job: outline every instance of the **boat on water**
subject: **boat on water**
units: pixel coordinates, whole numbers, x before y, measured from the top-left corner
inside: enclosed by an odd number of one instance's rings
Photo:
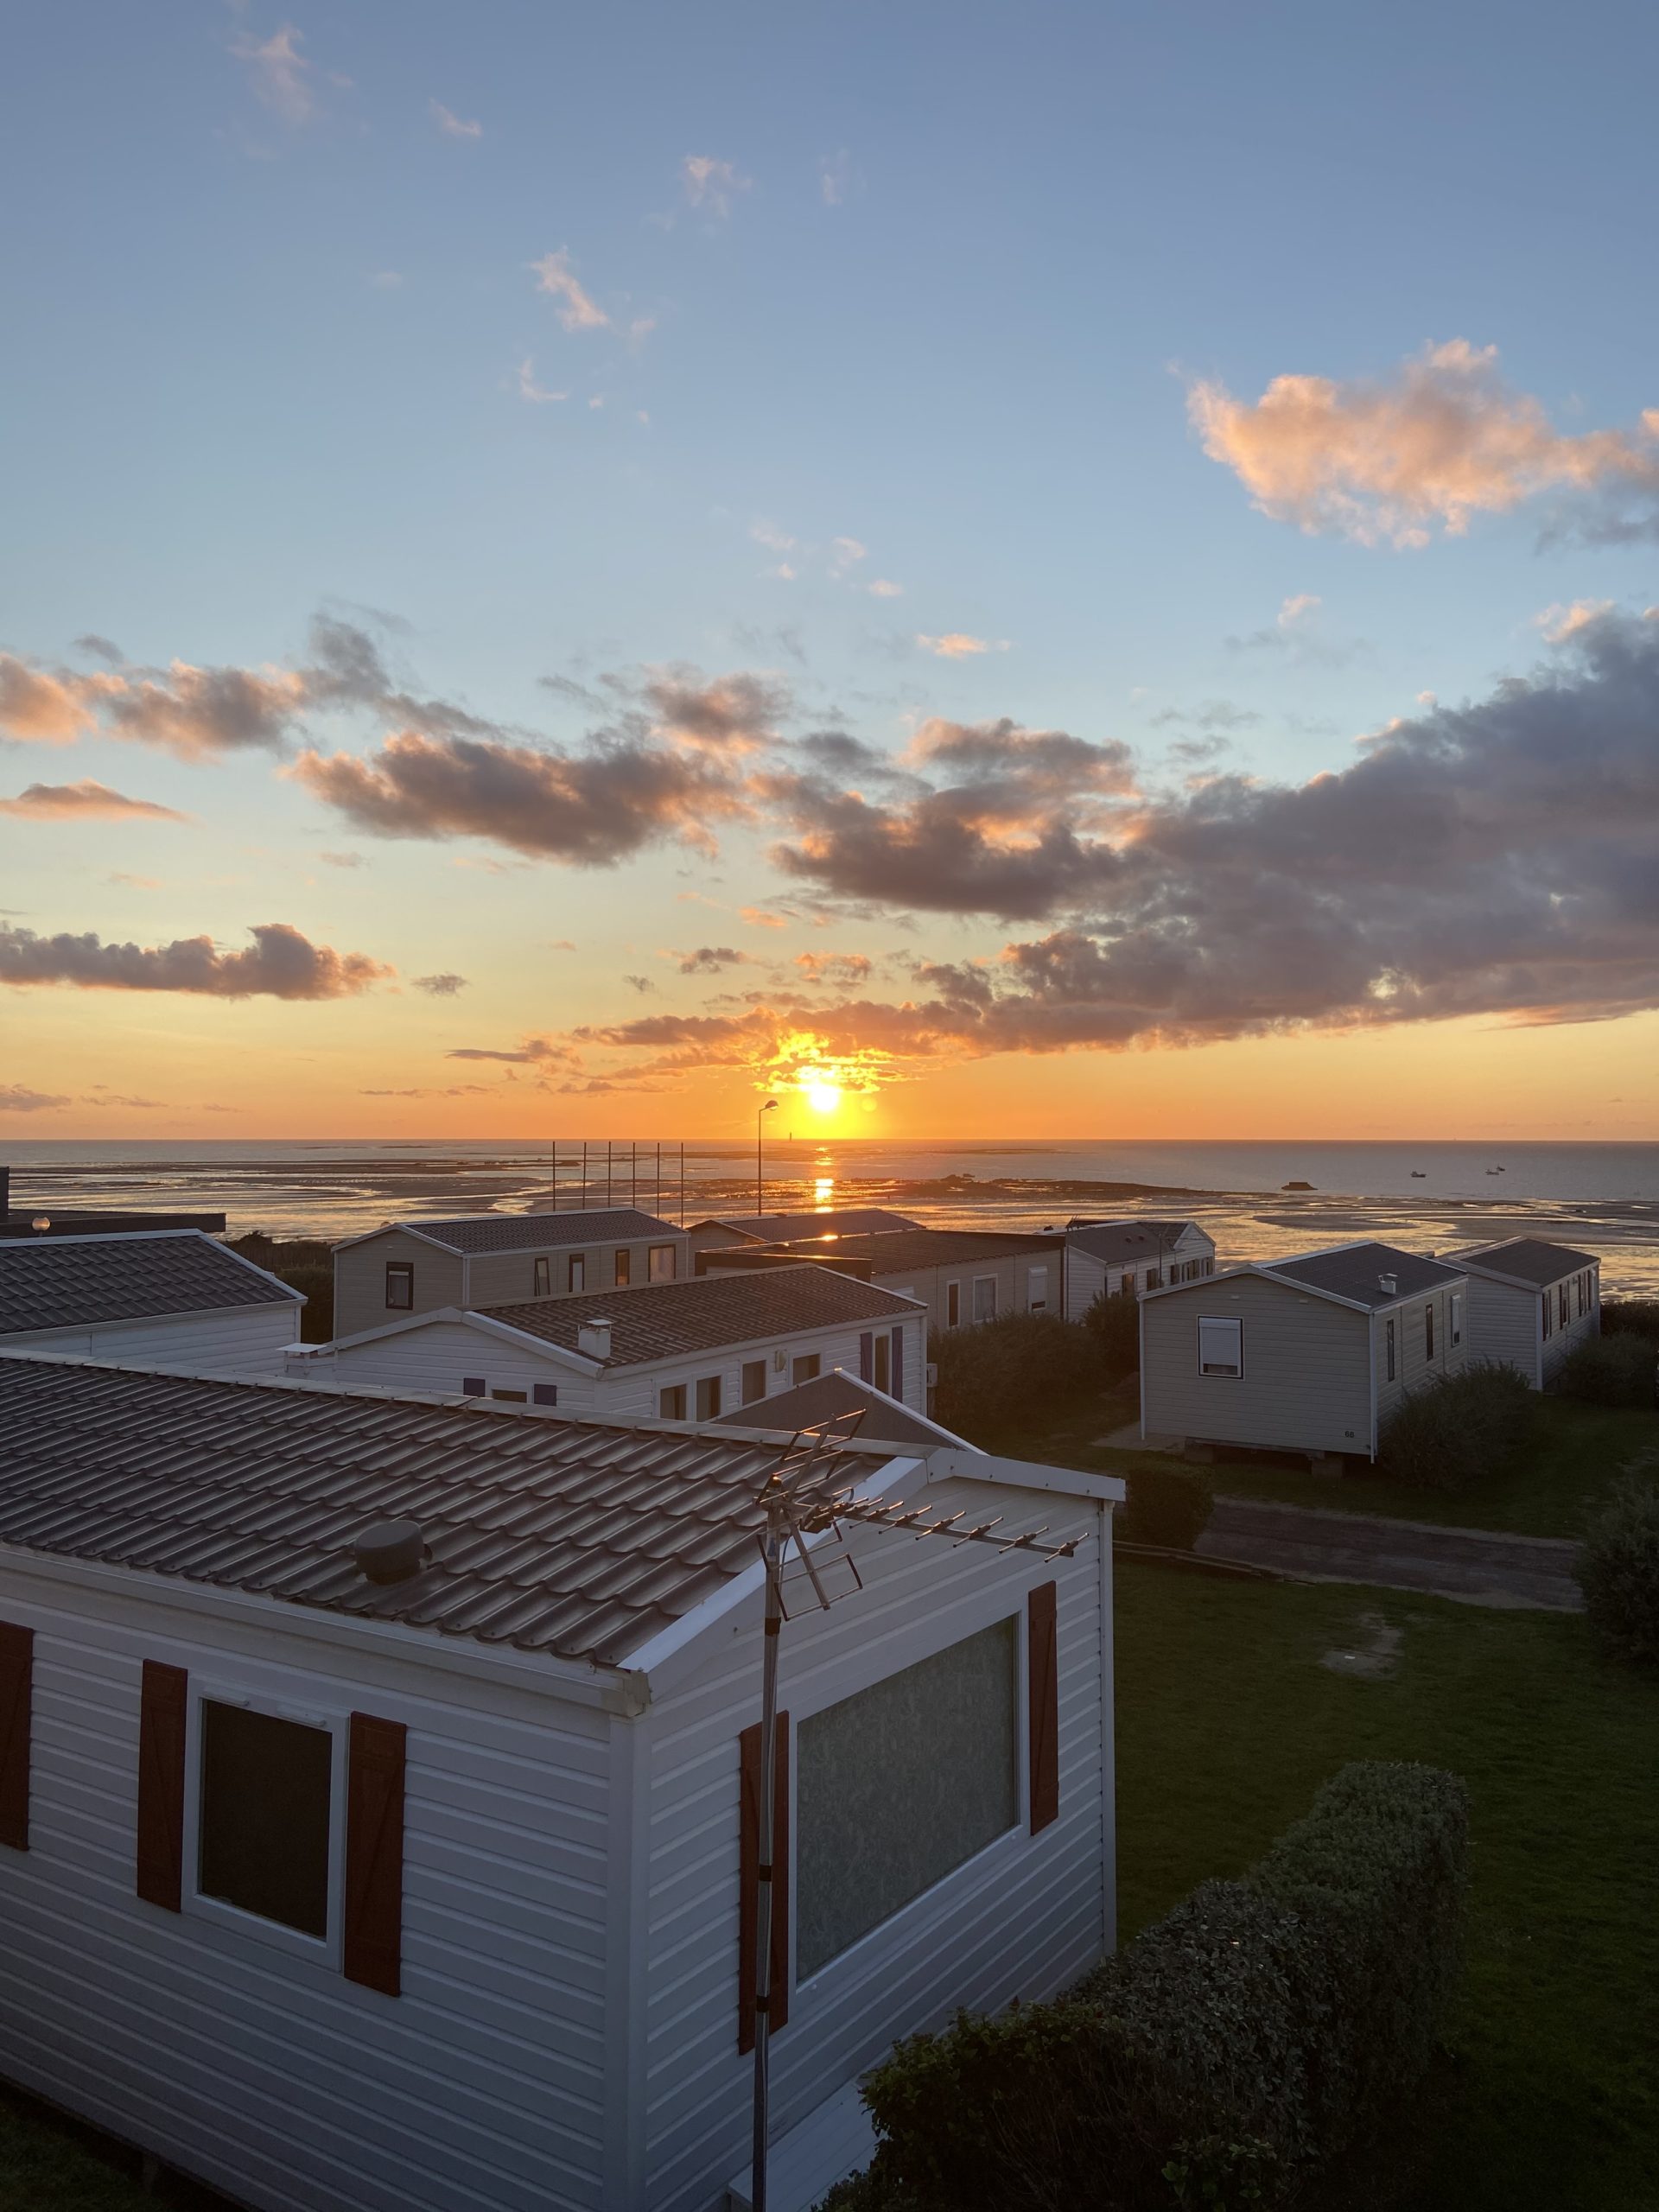
[[[1414,1179],[1426,1179],[1426,1171],[1410,1171],[1411,1175]]]
[[[1507,1170],[1501,1165],[1488,1168],[1485,1172],[1489,1176],[1503,1174]]]

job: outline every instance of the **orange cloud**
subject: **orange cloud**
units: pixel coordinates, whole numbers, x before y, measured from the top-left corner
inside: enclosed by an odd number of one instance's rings
[[[68,673],[54,674],[32,667],[10,654],[0,654],[0,730],[16,740],[51,743],[73,743],[92,726],[99,702],[124,688],[120,677],[105,675],[79,676]]]
[[[191,817],[160,804],[130,798],[94,780],[86,779],[58,786],[33,783],[15,798],[0,800],[0,813],[25,818],[77,820],[147,818],[186,823]]]

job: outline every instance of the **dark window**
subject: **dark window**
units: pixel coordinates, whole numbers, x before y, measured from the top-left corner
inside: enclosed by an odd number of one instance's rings
[[[995,1320],[997,1310],[997,1286],[995,1275],[973,1279],[973,1319],[976,1325]]]
[[[1565,1328],[1568,1325],[1570,1318],[1567,1285],[1564,1282],[1559,1287],[1558,1300],[1558,1317],[1560,1327]]]
[[[766,1395],[766,1366],[764,1358],[744,1363],[741,1372],[741,1402],[746,1405],[762,1400]]]
[[[539,1297],[550,1294],[550,1259],[543,1256],[535,1258],[534,1266],[533,1294]]]
[[[1547,1290],[1541,1294],[1541,1334],[1547,1339],[1552,1335],[1552,1306],[1549,1294]]]
[[[682,1421],[687,1418],[687,1391],[684,1384],[663,1388],[659,1393],[658,1417],[663,1420]]]
[[[627,1286],[631,1281],[631,1249],[624,1248],[615,1250],[613,1281],[617,1287]]]
[[[891,1359],[889,1341],[885,1334],[877,1334],[874,1341],[874,1371],[872,1379],[877,1389],[891,1394]]]
[[[1124,1296],[1133,1296],[1135,1292],[1135,1278],[1133,1271],[1121,1274],[1119,1287],[1119,1294]]]
[[[1385,1324],[1386,1367],[1386,1377],[1390,1382],[1396,1379],[1397,1364],[1396,1344],[1396,1323],[1395,1319],[1389,1318]]]
[[[328,1731],[235,1706],[204,1700],[201,1708],[199,1888],[200,1892],[319,1939],[327,1935],[332,1738]]]
[[[1154,1268],[1148,1270],[1147,1281],[1148,1290],[1160,1288],[1161,1282],[1160,1271]]]
[[[569,1256],[567,1273],[568,1276],[567,1287],[571,1292],[582,1292],[585,1287],[585,1254],[577,1253]]]
[[[461,1388],[464,1395],[481,1397],[486,1394],[487,1386],[486,1378],[474,1376],[463,1377]]]
[[[1431,1302],[1424,1309],[1425,1359],[1432,1362],[1436,1356],[1435,1341],[1435,1308]]]
[[[649,1280],[653,1282],[676,1280],[677,1255],[677,1248],[671,1245],[650,1247],[648,1256]]]
[[[557,1385],[550,1383],[537,1383],[532,1386],[532,1402],[538,1406],[552,1407],[557,1405]]]
[[[960,1282],[953,1281],[946,1285],[946,1327],[954,1328],[960,1325]]]
[[[507,1388],[493,1388],[490,1394],[493,1400],[521,1404],[528,1402],[528,1395],[525,1389]]]
[[[1047,1307],[1048,1270],[1046,1266],[1033,1266],[1027,1270],[1027,1308],[1033,1312],[1045,1312]]]
[[[797,1386],[817,1378],[821,1371],[821,1359],[818,1354],[811,1353],[797,1357],[792,1363],[791,1382]]]
[[[1461,1294],[1449,1294],[1448,1305],[1448,1344],[1454,1348],[1461,1344],[1463,1336],[1463,1298]]]
[[[385,1306],[390,1310],[412,1311],[414,1269],[412,1263],[387,1263],[385,1269]]]
[[[696,1417],[700,1421],[710,1421],[718,1418],[721,1410],[721,1378],[717,1376],[699,1379],[696,1385]]]

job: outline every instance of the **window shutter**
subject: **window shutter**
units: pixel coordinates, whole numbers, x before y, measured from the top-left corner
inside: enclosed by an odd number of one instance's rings
[[[1057,1585],[1052,1581],[1033,1587],[1027,1599],[1027,1662],[1030,1829],[1034,1834],[1054,1821],[1058,1814],[1058,1700],[1057,1632]]]
[[[868,1383],[874,1382],[874,1332],[861,1332],[859,1340],[860,1379]]]
[[[343,1955],[345,1978],[391,1996],[400,1994],[406,1733],[405,1725],[354,1713],[349,1726]]]
[[[759,1906],[759,1845],[762,1729],[758,1722],[742,1732],[740,1738],[741,1789],[740,1903],[739,1959],[740,1983],[739,2051],[743,2054],[753,2049],[756,1922]],[[772,1948],[769,2007],[772,2031],[786,2025],[789,2014],[789,1878],[791,1861],[789,1827],[790,1788],[788,1714],[777,1715],[775,1768]]]
[[[183,1843],[185,1738],[188,1676],[185,1669],[147,1659],[142,1675],[137,1843],[137,1893],[143,1900],[175,1912],[181,1910]]]
[[[31,1743],[33,1630],[0,1621],[0,1843],[20,1851],[29,1848],[29,1830]]]
[[[897,1400],[903,1401],[905,1383],[904,1367],[904,1333],[902,1326],[895,1326],[891,1332],[891,1395]]]

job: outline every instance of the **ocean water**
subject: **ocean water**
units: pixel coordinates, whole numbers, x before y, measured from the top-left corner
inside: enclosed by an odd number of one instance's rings
[[[766,1144],[764,1166],[767,1209],[883,1202],[943,1226],[1041,1227],[1080,1213],[1177,1213],[1203,1221],[1224,1262],[1261,1258],[1352,1237],[1377,1236],[1427,1252],[1502,1234],[1544,1234],[1602,1255],[1607,1291],[1659,1295],[1659,1144],[1421,1144],[1294,1141],[1172,1143],[991,1139],[950,1142],[817,1140],[785,1132]],[[14,1206],[50,1213],[53,1205],[211,1208],[226,1211],[232,1233],[258,1228],[277,1236],[337,1238],[400,1217],[600,1203],[639,1204],[674,1219],[755,1206],[753,1147],[738,1143],[565,1144],[551,1145],[482,1141],[106,1142],[35,1140],[8,1142]]]

